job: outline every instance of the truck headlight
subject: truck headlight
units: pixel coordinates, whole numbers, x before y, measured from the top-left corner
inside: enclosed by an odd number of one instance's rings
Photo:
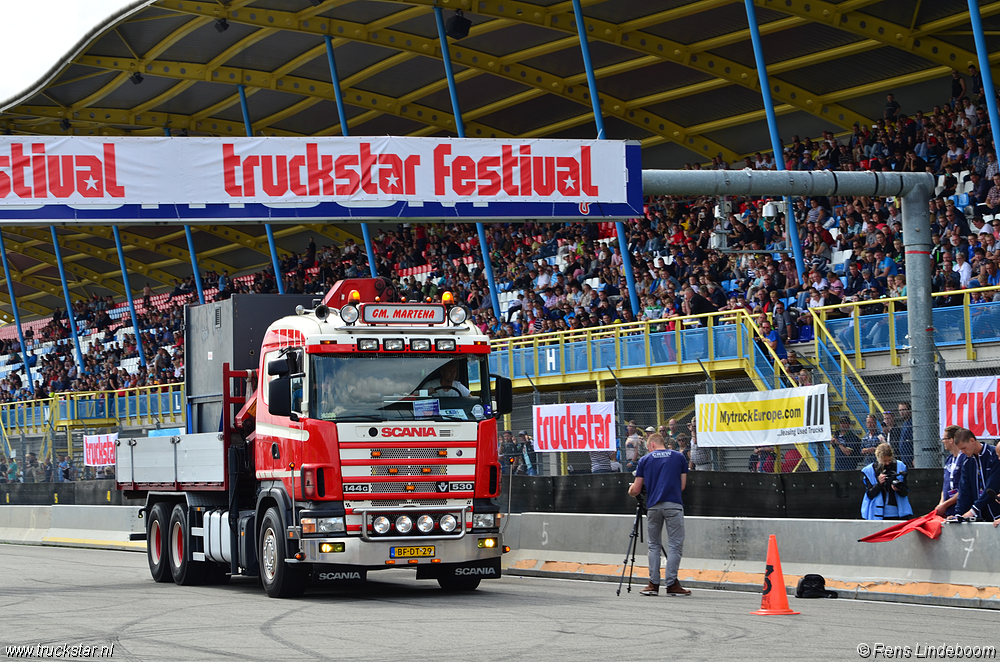
[[[403,351],[404,347],[404,343],[403,339],[399,338],[391,338],[383,340],[383,348],[387,351]]]
[[[435,347],[437,351],[456,351],[456,343],[455,339],[438,339],[435,343]]]
[[[400,533],[404,534],[409,533],[412,529],[413,523],[411,519],[406,515],[402,515],[397,518],[395,522],[396,530]]]
[[[343,517],[332,517],[330,518],[318,518],[316,524],[316,528],[319,533],[342,533],[346,531],[344,519]]]
[[[375,338],[362,338],[357,341],[357,346],[360,351],[377,351],[379,347],[379,340]]]
[[[440,518],[439,524],[442,530],[446,533],[451,533],[456,529],[457,525],[457,520],[454,515],[449,514],[445,514]]]
[[[412,351],[429,351],[431,348],[431,343],[429,339],[413,339],[410,343],[410,347]]]
[[[448,313],[448,318],[452,324],[457,325],[464,323],[468,317],[468,312],[463,306],[455,306],[450,309]]]
[[[473,528],[492,528],[496,527],[496,514],[492,513],[475,513],[473,516]]]
[[[417,527],[420,532],[425,533],[429,533],[433,530],[434,526],[434,522],[433,518],[428,515],[421,515],[417,520]]]
[[[372,525],[375,532],[379,534],[384,534],[388,532],[390,528],[390,522],[385,516],[380,516],[375,518]]]

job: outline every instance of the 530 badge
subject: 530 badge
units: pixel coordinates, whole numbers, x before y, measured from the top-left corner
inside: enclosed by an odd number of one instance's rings
[[[469,492],[473,491],[474,487],[474,482],[450,482],[449,487],[450,491],[455,492]]]
[[[371,484],[352,484],[348,483],[343,485],[343,493],[371,493]]]

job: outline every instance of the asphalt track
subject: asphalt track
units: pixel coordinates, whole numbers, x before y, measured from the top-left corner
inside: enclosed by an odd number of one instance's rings
[[[513,577],[484,582],[475,594],[444,594],[434,582],[417,582],[405,571],[376,572],[365,587],[311,592],[296,600],[269,600],[253,580],[235,580],[227,586],[180,587],[151,581],[143,553],[0,545],[0,640],[4,644],[114,644],[115,660],[298,660],[331,659],[401,662],[421,660],[691,660],[860,660],[858,644],[902,646],[930,645],[996,646],[1000,640],[1000,622],[995,611],[832,600],[791,600],[802,615],[761,617],[748,614],[760,605],[759,594],[698,590],[686,598],[644,598],[636,591],[616,598],[614,584]]]

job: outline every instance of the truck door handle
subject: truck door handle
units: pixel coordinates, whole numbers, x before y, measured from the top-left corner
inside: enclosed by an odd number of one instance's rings
[[[271,454],[273,459],[280,459],[280,452],[278,444],[276,442],[271,444]]]

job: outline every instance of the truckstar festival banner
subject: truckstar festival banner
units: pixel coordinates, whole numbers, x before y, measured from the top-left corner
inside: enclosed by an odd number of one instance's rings
[[[598,402],[549,405],[538,405],[533,407],[534,447],[537,452],[596,451],[615,451],[617,447],[615,429],[615,402]]]
[[[818,385],[761,392],[695,396],[697,427],[697,442],[700,447],[723,447],[758,446],[831,441],[831,431],[828,406],[828,386]]]
[[[939,379],[939,415],[940,433],[943,437],[945,427],[955,425],[969,429],[978,439],[1000,439],[1000,417],[998,417],[998,395],[1000,395],[1000,377],[994,376]]]
[[[400,201],[445,203],[538,202],[589,204],[627,202],[626,142],[616,141],[461,139],[381,137],[261,138],[224,139],[214,138],[20,137],[0,136],[0,207],[53,204],[86,206],[117,204],[227,204],[314,202],[394,203]]]
[[[116,444],[118,437],[118,433],[104,435],[84,435],[84,462],[85,466],[108,466],[115,465],[116,461]]]

